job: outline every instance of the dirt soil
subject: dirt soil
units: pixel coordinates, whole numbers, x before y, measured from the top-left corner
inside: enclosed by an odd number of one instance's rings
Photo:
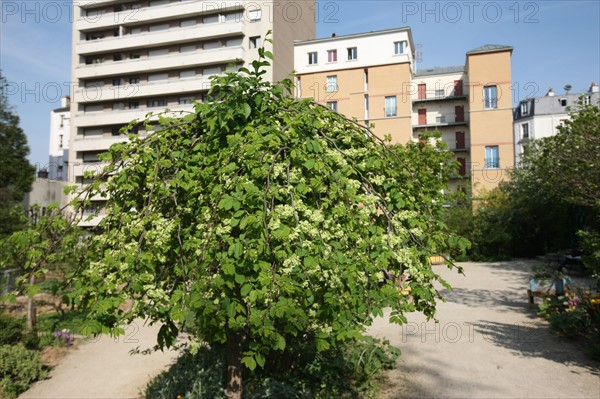
[[[537,306],[528,305],[527,291],[531,262],[517,262],[495,263],[464,263],[465,276],[459,275],[443,266],[434,267],[454,288],[452,292],[443,291],[448,302],[439,304],[436,323],[416,314],[409,315],[409,323],[403,326],[390,325],[385,319],[378,319],[370,330],[371,336],[385,337],[402,350],[397,369],[388,373],[389,382],[380,395],[380,399],[436,398],[600,398],[600,363],[589,359],[582,344],[559,338],[551,332],[546,321],[536,315]],[[585,280],[574,278],[580,284],[586,284]]]

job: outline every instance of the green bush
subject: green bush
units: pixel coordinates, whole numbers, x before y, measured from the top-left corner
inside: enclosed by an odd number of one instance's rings
[[[42,368],[39,352],[26,349],[22,343],[15,345],[6,345],[0,346],[0,397],[7,399],[13,399],[26,390],[30,384],[40,379],[45,377],[45,372]]]
[[[398,349],[391,347],[387,341],[382,341],[367,336],[363,341],[356,342],[318,353],[305,344],[282,352],[274,352],[267,356],[267,363],[263,369],[256,369],[253,373],[245,369],[244,382],[244,397],[248,399],[322,399],[361,398],[372,397],[378,388],[383,370],[393,368],[400,353]],[[203,347],[194,355],[186,351],[171,368],[151,381],[144,392],[147,399],[172,399],[180,396],[184,399],[225,399],[224,390],[226,379],[225,349],[221,346],[212,348]]]
[[[12,345],[20,342],[23,336],[23,331],[25,328],[25,324],[23,319],[14,317],[4,313],[0,313],[0,345]]]

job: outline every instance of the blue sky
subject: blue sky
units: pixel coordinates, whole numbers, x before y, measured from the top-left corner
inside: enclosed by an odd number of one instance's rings
[[[418,67],[464,65],[466,52],[484,44],[500,44],[514,46],[512,62],[513,84],[513,103],[528,96],[544,95],[549,87],[553,87],[556,93],[562,93],[564,85],[571,84],[574,92],[586,91],[592,81],[600,82],[600,2],[596,0],[566,1],[447,1],[343,0],[339,1],[317,0],[317,37],[327,37],[334,33],[340,35],[407,26],[412,28],[414,40],[421,50],[422,59]],[[27,135],[31,149],[30,161],[42,168],[48,161],[49,112],[59,106],[60,97],[69,93],[71,53],[71,13],[66,0],[54,1],[18,1],[2,0],[0,20],[0,68],[10,84],[9,101],[21,119],[21,126]]]

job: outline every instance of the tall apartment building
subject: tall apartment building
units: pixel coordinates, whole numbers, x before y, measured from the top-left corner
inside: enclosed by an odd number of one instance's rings
[[[118,130],[134,119],[143,119],[148,112],[193,110],[193,102],[204,100],[209,86],[209,76],[247,65],[258,57],[258,48],[262,46],[273,52],[275,59],[265,78],[272,81],[278,81],[288,76],[293,70],[294,41],[314,38],[316,30],[315,11],[315,0],[290,1],[286,0],[264,1],[145,0],[86,0],[73,3],[73,16],[72,75],[74,83],[71,107],[71,132],[69,152],[70,181],[85,185],[84,172],[100,167],[98,155],[113,144],[127,139]],[[102,198],[96,198],[88,211],[92,211],[103,203]],[[272,31],[273,44],[263,41],[268,30]],[[147,134],[141,125],[137,130],[137,134]],[[97,218],[84,224],[94,225],[98,222]]]
[[[505,175],[506,170],[514,166],[512,127],[511,63],[512,46],[487,45],[467,52],[465,65],[418,70],[415,66],[415,48],[410,27],[296,42],[295,61],[297,97],[311,97],[337,111],[362,123],[375,125],[374,132],[380,136],[391,135],[393,142],[402,143],[418,139],[423,132],[438,130],[461,165],[451,186],[457,187],[470,181],[475,193],[494,188]]]
[[[583,93],[571,93],[559,95],[555,95],[553,89],[549,89],[545,96],[535,97],[529,98],[522,100],[514,110],[514,125],[515,165],[519,165],[520,161],[520,157],[523,153],[525,147],[531,140],[549,137],[557,134],[557,127],[570,118],[569,113],[570,108],[576,106],[577,101],[581,101],[585,104],[598,104],[600,97],[599,88],[597,84],[593,82],[587,92]]]
[[[50,121],[49,159],[48,172],[48,178],[51,180],[61,180],[66,181],[68,178],[68,155],[70,132],[70,97],[61,97],[60,108],[55,109],[51,112]]]

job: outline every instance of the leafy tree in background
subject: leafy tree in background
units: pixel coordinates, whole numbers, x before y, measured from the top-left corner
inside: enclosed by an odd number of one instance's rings
[[[11,108],[7,101],[5,94],[6,81],[0,72],[0,154],[0,210],[0,238],[8,235],[23,226],[24,220],[23,209],[21,203],[24,197],[30,190],[35,177],[35,169],[26,158],[29,153],[29,149],[26,136],[19,126],[19,117],[11,112]]]
[[[275,86],[261,79],[268,62],[263,59],[252,62],[252,69],[213,78],[208,102],[196,105],[195,112],[174,119],[161,114],[157,126],[146,119],[147,129],[156,132],[146,137],[130,136],[131,142],[114,144],[103,158],[109,164],[89,189],[86,198],[74,200],[76,206],[84,207],[94,195],[109,196],[100,233],[90,243],[88,263],[77,274],[73,303],[89,310],[88,329],[95,332],[122,332],[121,326],[140,317],[163,323],[157,339],[160,347],[173,345],[179,331],[191,321],[199,342],[227,344],[228,397],[241,398],[242,370],[264,367],[274,353],[283,354],[292,343],[302,341],[321,351],[350,340],[360,339],[366,327],[388,307],[392,307],[390,321],[403,324],[406,312],[419,311],[432,318],[439,295],[433,282],[446,284],[432,268],[428,257],[467,246],[466,240],[447,234],[440,218],[446,182],[456,169],[451,154],[441,144],[411,143],[406,146],[388,146],[367,129],[310,100],[295,100],[289,95],[294,87],[289,79]],[[410,275],[401,291],[396,282],[384,279],[384,270],[395,276]],[[130,308],[123,306],[131,299],[135,300]],[[273,57],[261,49],[261,57]]]

